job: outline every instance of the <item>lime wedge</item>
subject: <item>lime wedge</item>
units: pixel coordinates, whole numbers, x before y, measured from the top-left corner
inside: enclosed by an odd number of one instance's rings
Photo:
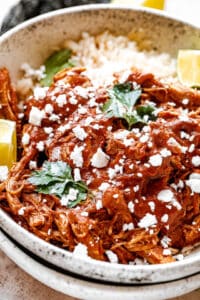
[[[200,87],[200,50],[179,50],[177,60],[177,71],[178,77],[181,83],[190,87]]]
[[[16,133],[16,124],[15,122],[6,120],[0,119],[0,166],[6,166],[9,168],[11,168],[12,164],[16,161],[17,150]]]

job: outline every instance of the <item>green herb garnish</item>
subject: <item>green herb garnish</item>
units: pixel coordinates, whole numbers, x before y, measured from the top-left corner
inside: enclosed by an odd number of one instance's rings
[[[67,207],[74,207],[82,201],[86,200],[88,192],[87,186],[81,181],[75,182],[72,176],[72,171],[69,165],[63,161],[51,162],[45,161],[43,165],[41,170],[34,171],[28,181],[32,184],[36,186],[36,191],[40,193],[47,194],[52,194],[57,196],[61,199],[68,197],[72,191],[75,192],[75,199],[70,199],[70,196],[67,202]]]
[[[70,49],[63,49],[53,53],[45,62],[44,64],[45,66],[45,76],[42,80],[41,78],[40,84],[43,86],[50,86],[53,80],[54,75],[61,70],[65,68],[72,67],[74,66],[73,62],[70,61],[70,60],[72,53]]]
[[[103,106],[102,110],[106,113],[109,118],[115,117],[120,118],[126,121],[129,131],[132,127],[132,126],[138,123],[142,124],[146,124],[150,120],[155,120],[154,112],[155,108],[149,105],[145,106],[139,106],[136,108],[135,106],[140,98],[142,90],[138,85],[134,89],[131,81],[126,83],[120,84],[115,85],[112,89],[108,90],[109,99]],[[148,116],[148,121],[147,119],[145,116]]]

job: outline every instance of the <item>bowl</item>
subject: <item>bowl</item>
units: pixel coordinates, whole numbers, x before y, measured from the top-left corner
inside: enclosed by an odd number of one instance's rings
[[[69,9],[65,9],[46,14],[33,19],[20,25],[3,35],[0,39],[0,66],[4,66],[9,69],[13,83],[16,83],[20,75],[20,67],[22,63],[27,62],[33,67],[37,67],[41,65],[46,57],[66,39],[72,39],[76,40],[80,38],[82,32],[88,32],[93,35],[97,34],[103,31],[108,30],[116,34],[126,34],[131,31],[135,33],[142,32],[143,37],[151,41],[150,47],[161,52],[167,52],[174,57],[180,48],[200,49],[200,29],[191,25],[170,17],[163,13],[149,9],[139,8],[131,8],[127,6],[99,5],[89,5]],[[200,250],[198,247],[194,250],[182,261],[159,265],[127,265],[113,264],[79,256],[50,244],[40,239],[27,231],[14,222],[4,211],[0,209],[0,226],[6,232],[16,241],[25,248],[41,258],[62,270],[72,273],[94,280],[124,284],[147,284],[171,281],[195,274],[200,272]]]
[[[170,282],[154,284],[155,285],[134,285],[124,286],[113,284],[105,284],[101,282],[94,282],[86,280],[82,278],[78,278],[75,276],[66,274],[65,272],[59,272],[59,270],[42,261],[28,252],[18,245],[4,233],[0,229],[0,242],[2,250],[23,270],[34,278],[55,290],[79,299],[88,300],[101,300],[105,299],[110,300],[114,299],[119,300],[123,299],[128,300],[142,300],[140,299],[149,300],[165,300],[180,296],[194,290],[199,287],[200,274],[198,274],[188,277]],[[29,293],[29,289],[25,288],[23,292],[24,297],[30,297]],[[32,280],[28,287],[31,288]]]

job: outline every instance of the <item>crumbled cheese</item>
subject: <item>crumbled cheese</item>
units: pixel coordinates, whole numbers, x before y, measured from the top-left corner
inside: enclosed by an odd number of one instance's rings
[[[181,180],[180,179],[177,185],[177,188],[183,189],[184,187],[184,182]]]
[[[135,193],[138,192],[140,187],[138,186],[140,185],[137,185],[133,187],[133,190]]]
[[[74,95],[73,95],[68,99],[70,104],[72,105],[76,105],[78,102],[78,101]]]
[[[127,137],[130,133],[130,131],[126,130],[121,130],[114,132],[114,138],[116,139],[123,140],[127,138]]]
[[[78,109],[78,113],[81,114],[86,114],[87,112],[87,108],[86,108],[82,106],[81,105]]]
[[[155,210],[155,202],[151,201],[149,202],[148,203],[148,204],[152,212],[156,211]]]
[[[163,255],[166,256],[171,255],[172,254],[170,249],[164,249],[163,251]]]
[[[138,258],[135,258],[135,260],[128,263],[131,265],[147,265],[148,264],[146,260]]]
[[[75,168],[74,171],[74,180],[75,182],[80,181],[82,180],[80,170],[79,168]]]
[[[63,133],[67,130],[70,129],[70,124],[67,124],[59,126],[58,131],[62,133]]]
[[[146,133],[150,132],[150,127],[146,125],[147,126],[144,126],[142,130],[144,130],[142,131]]]
[[[160,154],[156,154],[152,156],[149,158],[149,163],[153,166],[155,167],[163,165],[162,164],[162,156]]]
[[[43,119],[45,114],[44,111],[45,110],[40,110],[36,107],[34,105],[31,109],[29,116],[29,123],[36,126],[41,126],[42,119]]]
[[[99,210],[104,207],[103,206],[103,205],[101,200],[99,200],[101,199],[97,200],[96,205],[96,209]]]
[[[113,197],[115,199],[119,198],[119,194],[114,194]]]
[[[188,139],[189,140],[190,139],[190,135],[183,131],[180,131],[180,137],[183,139]]]
[[[198,173],[192,173],[189,178],[189,180],[186,180],[186,185],[190,187],[191,191],[194,193],[200,193],[200,174]]]
[[[122,230],[125,231],[130,231],[134,229],[134,225],[131,221],[131,223],[126,224],[128,223],[123,224]]]
[[[171,243],[171,239],[169,237],[165,236],[163,236],[163,238],[161,240],[161,244],[163,248],[168,248],[169,244]]]
[[[189,119],[187,114],[188,112],[188,110],[184,109],[186,110],[183,110],[181,115],[179,116],[179,120],[184,121],[186,121],[186,123]]]
[[[182,254],[178,254],[173,256],[177,261],[180,261],[184,259],[184,255]]]
[[[191,144],[188,150],[189,153],[192,153],[195,149],[195,145],[193,144]]]
[[[192,159],[192,163],[195,167],[199,167],[200,165],[200,157],[198,154],[197,156],[193,156]]]
[[[0,182],[2,182],[6,180],[8,176],[8,167],[6,166],[0,166]]]
[[[134,213],[134,203],[131,201],[129,201],[128,204],[128,208],[131,213]]]
[[[25,207],[21,207],[18,211],[18,215],[24,215],[25,209]]]
[[[82,167],[83,165],[83,157],[82,153],[84,149],[83,145],[82,147],[81,145],[80,147],[76,145],[70,155],[70,158],[73,162],[76,167]]]
[[[181,145],[172,137],[170,137],[167,142],[167,144],[171,146],[175,146],[179,148],[181,148]]]
[[[59,116],[55,114],[51,114],[49,118],[49,120],[54,122],[59,120],[61,118]]]
[[[82,141],[87,137],[87,133],[85,132],[84,128],[83,128],[78,125],[79,126],[74,127],[72,130],[75,135],[78,139]]]
[[[110,159],[110,157],[106,154],[103,152],[101,148],[98,148],[96,153],[93,156],[91,160],[91,165],[98,168],[102,168],[107,166]]]
[[[102,127],[100,125],[96,124],[92,127],[95,129],[98,130]]]
[[[46,97],[46,93],[48,89],[49,88],[43,87],[45,88],[41,87],[35,87],[33,93],[34,91],[34,98],[37,100],[44,99]]]
[[[83,98],[87,99],[88,97],[88,93],[87,89],[84,88],[80,86],[76,86],[74,89],[74,90],[77,94]]]
[[[47,134],[49,134],[53,132],[53,128],[51,127],[44,127],[44,132]]]
[[[150,136],[146,134],[140,137],[140,142],[142,143],[146,143],[148,141],[149,137]]]
[[[181,146],[180,150],[181,148],[181,152],[185,154],[187,152],[188,148],[183,146]]]
[[[22,139],[22,144],[24,145],[28,145],[30,142],[30,135],[28,133],[24,133]]]
[[[91,117],[87,117],[85,120],[85,126],[89,126],[94,120],[95,119]]]
[[[89,213],[84,211],[82,213],[81,211],[81,216],[86,217],[90,214]]]
[[[71,188],[70,187],[68,194],[63,196],[62,197],[60,201],[62,206],[67,206],[68,203],[77,199],[77,196],[79,192],[77,189]]]
[[[190,135],[189,141],[193,142],[192,141],[194,140],[195,136],[193,134],[191,137]]]
[[[36,149],[40,151],[40,152],[44,151],[44,142],[42,141],[38,142],[36,145]]]
[[[118,263],[118,257],[114,252],[110,250],[106,250],[105,252],[108,258],[111,263]]]
[[[110,186],[110,184],[105,182],[103,182],[99,187],[98,189],[103,192],[105,192]]]
[[[19,113],[18,116],[19,119],[23,119],[24,115],[24,113]],[[0,108],[1,108],[1,107],[0,106]]]
[[[146,168],[150,168],[150,164],[148,163],[144,163],[144,165]]]
[[[94,98],[94,94],[92,95],[93,94],[89,94],[90,99],[91,98],[89,102],[89,107],[93,107],[98,106],[98,103],[96,103],[96,99]]]
[[[116,170],[112,168],[108,168],[108,172],[107,170],[110,181],[111,180],[115,177],[117,172],[116,171]]]
[[[174,196],[173,192],[172,191],[168,189],[163,189],[165,190],[162,190],[158,193],[157,198],[159,201],[166,202],[171,202],[173,200]]]
[[[54,110],[53,105],[52,105],[48,103],[48,104],[45,105],[44,110],[47,114],[52,114]]]
[[[182,102],[183,105],[187,105],[189,103],[189,99],[188,98],[184,98],[182,101]]]
[[[121,166],[117,164],[114,166],[114,168],[116,173],[123,174],[123,166]]]
[[[29,169],[33,170],[37,168],[37,164],[36,161],[32,161],[32,159],[29,163]]]
[[[81,257],[87,257],[88,259],[88,250],[87,246],[81,243],[80,243],[76,245],[74,249],[73,254],[74,255]]]
[[[156,216],[149,213],[148,213],[139,221],[138,226],[141,228],[147,228],[153,225],[156,225],[157,224],[157,220]]]
[[[176,199],[172,199],[172,205],[178,209],[179,210],[181,210],[182,206],[181,205]]]
[[[134,139],[133,138],[127,139],[126,138],[123,140],[123,144],[127,147],[132,145],[134,141]]]
[[[56,99],[56,102],[61,109],[67,102],[66,97],[66,95],[65,94],[63,94],[59,95]]]
[[[60,147],[55,147],[55,149],[54,147],[51,155],[51,159],[54,160],[60,160],[61,152]]]
[[[165,223],[167,222],[169,218],[168,214],[164,214],[161,218],[161,220],[164,224]]]
[[[160,152],[160,153],[163,158],[168,157],[172,155],[171,151],[166,148],[163,148]]]

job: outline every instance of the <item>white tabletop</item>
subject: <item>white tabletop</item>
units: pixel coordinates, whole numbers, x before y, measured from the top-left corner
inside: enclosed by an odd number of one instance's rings
[[[52,300],[73,300],[74,298],[69,297],[55,291],[47,287],[38,281],[34,279],[23,271],[8,258],[4,254],[0,249],[0,300],[43,300],[47,299]],[[195,24],[200,26],[200,19],[199,15],[200,9],[200,0],[166,0],[166,10],[173,15],[182,18]],[[9,9],[14,3],[18,2],[18,0],[0,0],[0,24],[3,17],[7,13]],[[173,299],[174,300],[200,300],[200,290],[191,293],[187,295]]]

